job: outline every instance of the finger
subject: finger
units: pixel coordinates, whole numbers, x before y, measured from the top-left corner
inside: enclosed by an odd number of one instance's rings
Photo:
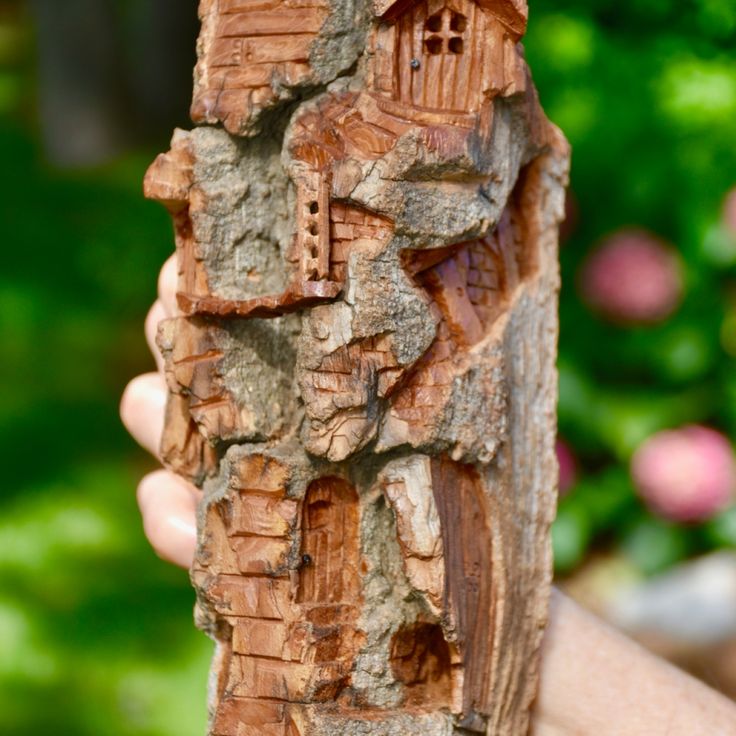
[[[127,386],[122,397],[120,407],[120,414],[124,425],[137,442],[152,454],[158,456],[164,421],[164,416],[167,394],[165,381],[159,373],[148,373],[134,378]]]
[[[186,568],[191,566],[196,548],[196,506],[201,492],[193,486],[169,471],[159,470],[144,477],[138,487],[137,496],[146,535],[157,554],[164,559]]]
[[[161,301],[157,300],[150,309],[147,315],[144,326],[146,339],[157,366],[159,372],[163,372],[163,359],[156,343],[156,339],[159,322],[167,318],[167,314]]]
[[[176,254],[172,254],[164,264],[159,274],[158,283],[158,298],[162,304],[167,317],[171,317],[176,316],[179,312],[177,305],[176,298],[178,279],[178,271]]]

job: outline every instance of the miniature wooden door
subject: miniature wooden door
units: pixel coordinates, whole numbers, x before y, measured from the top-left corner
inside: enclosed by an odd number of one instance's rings
[[[298,600],[301,605],[320,605],[355,604],[360,590],[360,583],[358,575],[359,551],[358,500],[356,491],[346,482],[338,478],[324,478],[310,484],[304,504],[302,531],[302,544],[303,562]]]
[[[394,58],[398,60],[396,99],[406,105],[428,109],[466,113],[476,111],[480,104],[480,63],[485,25],[482,10],[471,0],[422,0],[409,8],[397,21],[397,53]]]

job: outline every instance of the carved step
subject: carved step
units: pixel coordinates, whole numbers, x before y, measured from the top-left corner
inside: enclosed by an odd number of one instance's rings
[[[198,583],[201,588],[206,587],[208,599],[214,601],[216,609],[221,614],[247,617],[261,619],[284,620],[293,616],[290,581],[286,578],[278,579],[267,577],[253,577],[221,574],[208,579],[201,576]]]

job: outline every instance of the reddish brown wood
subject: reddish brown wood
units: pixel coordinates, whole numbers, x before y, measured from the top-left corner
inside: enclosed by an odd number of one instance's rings
[[[443,532],[443,545],[446,569],[445,610],[452,618],[456,633],[455,642],[461,657],[464,682],[463,695],[463,713],[471,714],[465,725],[471,725],[476,719],[476,714],[487,712],[493,708],[488,700],[492,690],[490,681],[493,642],[494,580],[492,545],[489,523],[490,509],[484,493],[481,477],[473,467],[456,463],[445,457],[433,459],[431,467],[433,489]]]
[[[452,702],[453,686],[457,687],[450,646],[446,640],[441,627],[437,624],[417,622],[398,630],[392,637],[390,655],[393,676],[404,686],[404,705],[409,706],[421,706],[428,702],[434,702],[437,708],[451,708]]]
[[[563,138],[541,112],[519,44],[527,19],[523,0],[375,0],[371,5],[340,0],[201,0],[202,29],[193,114],[204,127],[174,135],[171,151],[154,161],[146,180],[146,194],[166,204],[175,219],[181,317],[163,323],[159,336],[170,394],[162,451],[166,464],[203,486],[198,550],[191,576],[198,593],[197,622],[217,643],[210,704],[212,736],[330,736],[340,734],[448,736],[453,733],[524,734],[528,726],[551,573],[548,532],[555,505],[556,226],[562,216],[568,152]]]

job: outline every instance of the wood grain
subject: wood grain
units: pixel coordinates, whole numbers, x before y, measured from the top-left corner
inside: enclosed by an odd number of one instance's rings
[[[528,731],[551,576],[549,530],[555,507],[557,228],[563,212],[569,153],[565,140],[542,114],[519,44],[527,20],[524,0],[384,0],[354,4],[341,0],[201,0],[202,21],[193,111],[200,128],[175,134],[170,152],[156,159],[145,180],[146,195],[163,203],[173,216],[179,266],[179,317],[161,324],[159,339],[170,393],[162,449],[165,464],[204,488],[198,521],[198,548],[191,574],[197,594],[196,622],[216,643],[210,694],[210,736],[446,736],[469,733],[520,736]]]

